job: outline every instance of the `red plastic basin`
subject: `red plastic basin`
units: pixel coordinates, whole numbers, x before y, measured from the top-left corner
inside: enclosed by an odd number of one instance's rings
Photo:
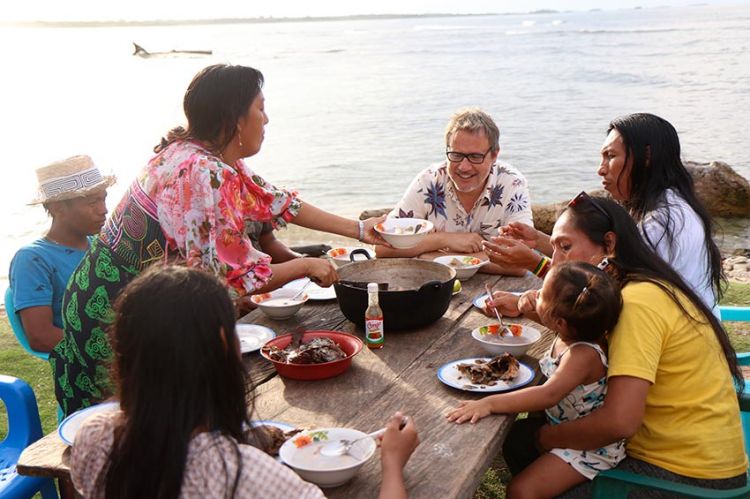
[[[302,342],[307,343],[318,337],[326,337],[335,341],[347,355],[344,359],[318,364],[295,364],[279,362],[269,358],[264,351],[265,347],[275,346],[280,349],[286,348],[292,342],[292,333],[282,335],[268,341],[261,350],[261,355],[273,363],[279,375],[292,379],[303,380],[318,380],[336,376],[344,372],[350,367],[353,357],[363,349],[363,341],[352,334],[335,331],[323,330],[311,330],[305,332],[302,337]]]

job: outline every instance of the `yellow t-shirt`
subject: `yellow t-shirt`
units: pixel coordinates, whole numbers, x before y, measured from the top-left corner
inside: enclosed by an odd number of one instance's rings
[[[725,357],[710,325],[692,322],[664,290],[649,282],[628,283],[623,289],[623,310],[610,339],[608,376],[631,376],[651,382],[647,396],[645,414],[640,428],[627,444],[628,455],[685,476],[697,478],[718,479],[736,476],[747,470],[737,396]],[[678,292],[680,299],[691,313],[698,313],[685,296]]]

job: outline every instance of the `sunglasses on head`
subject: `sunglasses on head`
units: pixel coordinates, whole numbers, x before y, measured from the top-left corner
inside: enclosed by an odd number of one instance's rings
[[[607,220],[611,223],[612,221],[610,214],[598,203],[596,199],[587,194],[585,191],[582,191],[570,201],[567,206],[570,207],[574,207],[581,204],[581,203],[588,202],[602,214],[604,215]]]

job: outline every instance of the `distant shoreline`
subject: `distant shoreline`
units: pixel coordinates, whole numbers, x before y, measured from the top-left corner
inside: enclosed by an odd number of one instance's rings
[[[339,16],[329,16],[279,17],[266,16],[245,18],[183,19],[185,20],[119,20],[85,21],[0,21],[0,26],[27,27],[73,28],[130,27],[178,26],[224,24],[256,24],[302,22],[350,21],[355,20],[377,20],[427,18],[470,17],[526,15],[557,14],[571,12],[546,9],[527,12],[485,13],[455,14],[447,13],[421,14],[366,14]],[[602,9],[592,9],[597,11]]]

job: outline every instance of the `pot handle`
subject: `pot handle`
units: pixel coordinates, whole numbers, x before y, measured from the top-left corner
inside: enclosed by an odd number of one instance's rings
[[[443,284],[440,280],[433,280],[425,283],[419,288],[418,292],[426,291],[430,291],[434,292],[438,291],[442,288]]]
[[[354,256],[358,254],[363,255],[365,256],[367,260],[371,259],[369,252],[364,248],[357,248],[350,253],[349,257],[351,262],[354,262]]]

